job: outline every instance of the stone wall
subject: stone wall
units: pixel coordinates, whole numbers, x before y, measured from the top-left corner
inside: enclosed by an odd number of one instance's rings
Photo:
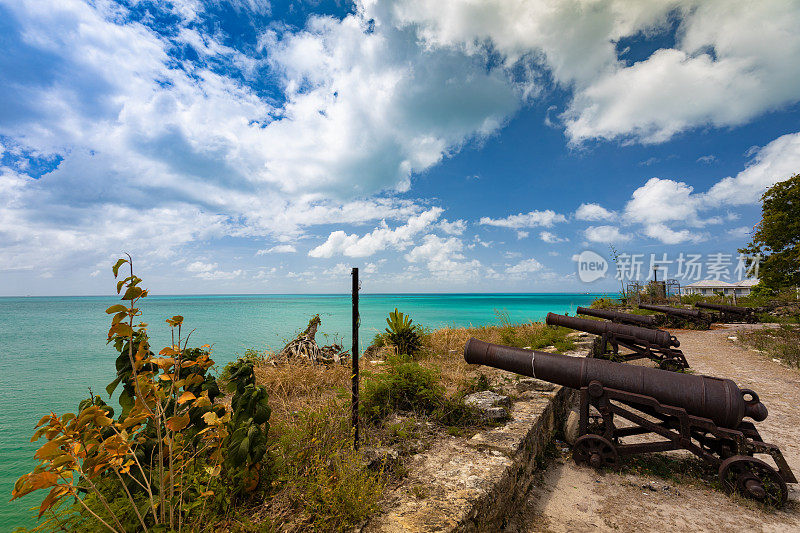
[[[428,450],[412,458],[408,466],[408,473],[401,486],[392,491],[385,504],[385,512],[375,517],[358,530],[367,532],[478,532],[499,530],[505,518],[528,492],[537,464],[536,460],[561,426],[575,399],[576,391],[529,379],[517,381],[517,390],[523,391],[510,408],[510,419],[504,425],[481,432],[469,439],[453,437],[438,441]]]

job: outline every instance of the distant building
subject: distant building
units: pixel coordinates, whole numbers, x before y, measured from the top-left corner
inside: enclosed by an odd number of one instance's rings
[[[729,283],[724,281],[708,280],[701,280],[682,287],[682,294],[697,294],[707,296],[711,296],[722,293],[725,296],[747,296],[750,294],[752,287],[758,283],[758,279],[746,279],[736,283]]]

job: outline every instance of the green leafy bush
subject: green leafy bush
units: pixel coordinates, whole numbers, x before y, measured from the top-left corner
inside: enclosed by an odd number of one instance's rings
[[[596,299],[591,303],[590,307],[597,309],[611,309],[617,306],[617,302],[610,298],[603,297]]]
[[[268,501],[276,516],[281,511],[291,516],[292,531],[350,531],[353,526],[375,512],[386,482],[383,472],[369,470],[364,464],[361,455],[353,449],[348,406],[335,404],[319,411],[301,412],[291,424],[276,424],[276,431],[279,435],[273,451],[274,463],[273,493]]]
[[[389,327],[385,329],[388,342],[396,347],[399,355],[415,356],[422,348],[422,336],[418,327],[412,326],[413,320],[396,309],[390,313],[386,321]]]
[[[391,357],[387,359],[388,368],[386,372],[378,374],[365,375],[364,388],[362,395],[361,406],[362,416],[372,421],[378,421],[382,419],[392,411],[411,411],[423,414],[430,414],[443,403],[445,396],[444,389],[439,383],[439,375],[435,370],[423,367],[417,363],[402,357]]]

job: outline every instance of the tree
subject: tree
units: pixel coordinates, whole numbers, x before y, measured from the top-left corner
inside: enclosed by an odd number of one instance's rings
[[[749,256],[761,255],[759,270],[760,284],[769,289],[776,290],[783,287],[800,285],[800,174],[796,174],[787,180],[777,183],[768,189],[762,196],[762,219],[756,226],[752,241],[747,247],[738,251]]]

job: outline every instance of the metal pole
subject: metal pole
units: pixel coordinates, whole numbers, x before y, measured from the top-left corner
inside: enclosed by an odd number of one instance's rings
[[[354,430],[354,449],[358,449],[359,443],[359,420],[358,416],[359,406],[359,355],[358,336],[360,321],[358,306],[359,296],[359,285],[358,268],[354,267],[352,270],[352,348],[351,352],[352,364],[352,423]]]

